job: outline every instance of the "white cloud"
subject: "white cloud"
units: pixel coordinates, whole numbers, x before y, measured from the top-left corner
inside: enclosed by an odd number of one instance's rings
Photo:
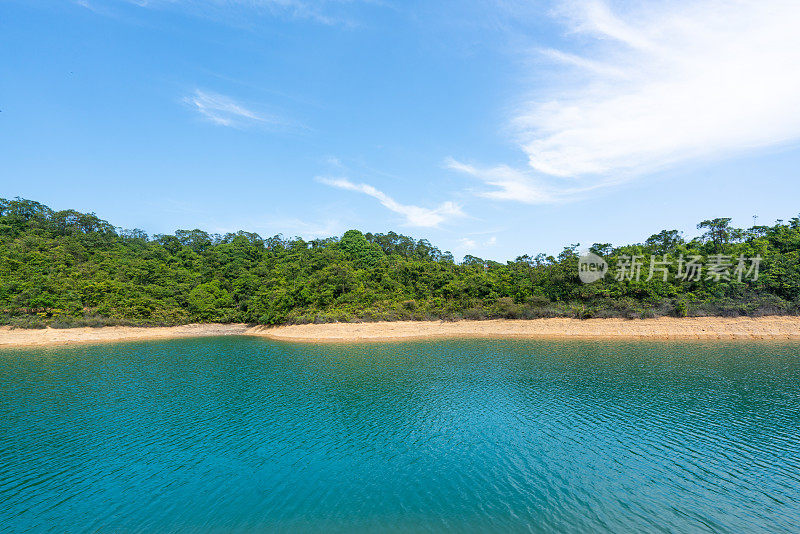
[[[343,227],[340,221],[336,219],[329,219],[324,221],[310,222],[295,218],[281,220],[271,221],[268,226],[270,229],[278,228],[287,236],[299,236],[305,239],[327,238],[341,234]]]
[[[334,178],[318,177],[317,181],[329,186],[365,194],[376,199],[386,208],[405,217],[405,223],[410,226],[427,227],[435,227],[449,219],[455,217],[463,216],[464,214],[458,205],[450,201],[445,202],[433,209],[401,204],[383,192],[368,184],[357,184],[343,178]]]
[[[359,4],[379,4],[373,0],[122,0],[126,3],[131,4],[144,8],[167,8],[178,9],[190,14],[211,18],[218,21],[249,19],[254,15],[281,16],[308,20],[327,25],[352,26],[356,24],[348,15],[347,7]]]
[[[344,167],[344,166],[339,158],[335,156],[330,156],[325,159],[326,164],[334,168],[341,169],[345,168]]]
[[[478,241],[473,238],[469,238],[465,237],[460,239],[458,242],[458,246],[456,250],[463,252],[473,251],[479,248],[483,248],[495,246],[497,242],[497,238],[493,236],[488,239],[484,241]]]
[[[445,163],[446,168],[467,174],[481,180],[495,189],[476,193],[480,196],[497,200],[509,200],[532,204],[548,203],[556,201],[554,193],[538,182],[528,173],[503,165],[483,169],[460,162],[452,158],[446,158]]]
[[[800,3],[796,0],[762,0],[650,1],[628,11],[599,0],[567,1],[559,11],[577,44],[591,43],[586,54],[547,50],[545,56],[561,64],[561,84],[530,95],[529,102],[517,111],[514,123],[519,128],[521,143],[534,171],[558,177],[600,177],[634,175],[697,158],[719,157],[800,140]],[[500,199],[538,199],[543,194],[508,168],[501,166],[484,173],[486,181],[499,189],[484,196]]]
[[[474,250],[478,246],[476,241],[472,239],[468,238],[463,238],[459,240],[459,245],[462,249],[467,250]]]
[[[346,228],[341,221],[335,218],[322,219],[314,221],[305,220],[293,217],[281,218],[226,217],[222,219],[212,218],[206,220],[199,226],[210,232],[222,235],[243,230],[257,233],[265,238],[281,234],[285,238],[301,237],[306,240],[334,237],[341,234]],[[176,213],[194,213],[200,215],[209,215],[207,210],[195,209],[191,211],[185,211],[171,210]],[[192,224],[197,224],[197,216],[192,219]]]
[[[549,204],[560,203],[578,199],[593,191],[618,184],[621,180],[614,178],[607,178],[592,181],[582,180],[575,180],[566,185],[562,179],[556,182],[552,179],[546,180],[530,169],[518,169],[505,165],[501,165],[485,168],[479,168],[448,157],[445,161],[446,168],[467,174],[482,181],[493,189],[486,191],[476,191],[477,196],[503,201],[513,201],[528,204]]]
[[[192,107],[207,120],[218,125],[232,127],[242,127],[255,124],[266,124],[277,125],[283,122],[273,117],[263,115],[249,109],[233,99],[224,95],[197,89],[193,94],[186,97],[182,100]]]

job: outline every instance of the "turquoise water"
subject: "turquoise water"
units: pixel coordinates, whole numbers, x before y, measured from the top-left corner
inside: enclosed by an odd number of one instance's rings
[[[495,340],[459,340],[385,344],[313,346],[231,337],[0,351],[0,530],[75,532],[299,532],[408,531],[503,532],[800,532],[800,344],[736,343],[555,342]]]

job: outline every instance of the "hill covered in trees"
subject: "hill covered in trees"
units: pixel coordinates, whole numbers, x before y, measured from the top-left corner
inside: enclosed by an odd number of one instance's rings
[[[119,324],[155,325],[194,322],[242,322],[268,324],[365,320],[570,317],[625,317],[792,314],[800,313],[800,219],[744,229],[730,227],[730,219],[713,219],[697,225],[702,234],[687,241],[678,231],[663,231],[636,245],[593,244],[590,249],[619,269],[600,280],[586,285],[578,279],[579,245],[567,246],[558,256],[524,255],[503,264],[468,256],[460,263],[425,240],[417,240],[396,233],[374,234],[350,230],[340,238],[308,240],[261,236],[242,231],[221,236],[198,230],[178,230],[172,235],[149,236],[141,230],[121,230],[93,215],[70,210],[54,211],[38,202],[0,199],[0,323],[26,327]],[[716,263],[717,269],[685,276],[689,261]],[[742,277],[742,258],[758,258],[757,273],[748,262],[749,276]],[[661,270],[651,272],[656,258]]]

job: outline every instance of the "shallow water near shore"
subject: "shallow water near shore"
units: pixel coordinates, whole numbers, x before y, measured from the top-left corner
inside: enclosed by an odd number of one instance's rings
[[[168,532],[187,531],[260,532],[266,531],[641,532],[795,532],[800,530],[800,343],[724,342],[549,341],[460,339],[379,344],[297,344],[250,337],[222,337],[111,344],[0,350],[0,530]]]

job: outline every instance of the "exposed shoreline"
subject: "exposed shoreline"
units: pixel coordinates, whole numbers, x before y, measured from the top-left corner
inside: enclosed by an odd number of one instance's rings
[[[771,316],[755,318],[742,317],[736,318],[708,317],[693,318],[619,319],[588,319],[584,320],[561,318],[522,320],[501,319],[480,321],[466,320],[453,322],[433,321],[411,321],[360,323],[339,323],[292,325],[275,327],[251,326],[244,324],[193,324],[170,327],[113,327],[29,330],[0,327],[0,348],[19,346],[44,346],[83,343],[131,341],[234,335],[249,335],[284,341],[318,343],[325,342],[358,342],[467,337],[501,337],[555,339],[643,339],[662,340],[675,339],[690,340],[800,340],[800,317],[788,316]]]
[[[714,340],[752,339],[773,340],[800,340],[800,316],[770,316],[755,318],[743,317],[733,318],[711,317],[688,318],[620,319],[615,318],[593,319],[549,318],[545,319],[517,320],[502,319],[477,321],[465,320],[452,322],[434,321],[411,321],[364,323],[340,323],[291,325],[272,328],[254,327],[247,334],[262,335],[272,339],[299,342],[349,342],[458,337],[503,337],[557,339],[685,339]]]
[[[59,329],[50,328],[40,329],[13,329],[6,326],[0,328],[0,348],[19,346],[45,346],[84,343],[134,341],[232,335],[243,335],[250,329],[247,324],[188,324],[179,326],[163,327],[140,327],[122,326],[82,327]]]

